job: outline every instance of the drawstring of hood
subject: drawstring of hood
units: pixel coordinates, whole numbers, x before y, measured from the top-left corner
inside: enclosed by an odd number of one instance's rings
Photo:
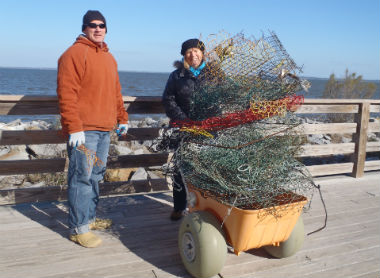
[[[102,44],[103,44],[102,47],[93,42],[89,39],[83,34],[82,34],[80,35],[79,35],[74,43],[79,43],[84,44],[92,48],[95,48],[96,52],[100,52],[100,51],[104,52],[108,52],[109,50],[107,45],[104,41]]]

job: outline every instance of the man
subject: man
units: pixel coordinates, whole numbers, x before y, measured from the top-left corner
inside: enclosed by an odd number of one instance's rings
[[[184,120],[189,118],[190,106],[191,97],[197,85],[199,85],[205,70],[206,64],[204,60],[204,55],[205,47],[203,42],[197,39],[189,39],[182,44],[181,53],[184,57],[182,62],[174,62],[177,69],[170,74],[163,95],[162,101],[167,115],[172,123],[178,120]],[[171,220],[179,220],[183,215],[186,209],[186,189],[183,183],[181,175],[177,170],[174,176],[173,197],[174,209],[170,216]]]
[[[75,242],[85,247],[96,247],[101,244],[101,239],[89,230],[96,227],[96,209],[99,199],[99,182],[104,176],[110,141],[110,131],[119,123],[117,133],[124,136],[128,129],[128,115],[125,111],[117,69],[117,63],[110,53],[104,39],[107,32],[106,18],[98,11],[90,10],[83,16],[82,34],[77,38],[74,44],[65,51],[58,61],[57,90],[62,126],[62,130],[69,135],[67,147],[69,159],[68,180],[68,193],[70,240]]]

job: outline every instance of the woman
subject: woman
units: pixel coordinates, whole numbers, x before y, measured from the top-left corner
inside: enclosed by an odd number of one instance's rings
[[[170,119],[170,123],[180,120],[185,120],[189,118],[191,97],[194,92],[194,90],[202,78],[206,64],[204,60],[204,56],[205,46],[203,42],[197,39],[190,39],[182,43],[181,52],[183,58],[182,62],[177,61],[173,65],[178,68],[170,74],[164,91],[162,100],[167,115]],[[170,220],[178,220],[183,216],[186,209],[186,190],[180,173],[177,170],[174,174],[173,197],[174,209],[170,216]]]

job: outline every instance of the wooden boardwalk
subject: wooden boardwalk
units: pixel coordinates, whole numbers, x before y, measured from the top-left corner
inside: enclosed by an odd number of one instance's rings
[[[0,206],[0,277],[174,277],[190,277],[182,266],[177,247],[177,234],[179,223],[170,221],[168,217],[172,207],[170,192],[144,195],[108,197],[101,200],[99,211],[101,217],[112,218],[114,224],[110,230],[97,233],[105,240],[100,247],[95,249],[83,248],[67,240],[67,210],[65,202],[49,202],[26,204],[11,206]],[[261,249],[244,252],[239,256],[229,253],[224,267],[219,275],[221,277],[380,277],[380,172],[372,172],[359,179],[344,176],[315,179],[321,186],[328,212],[328,221],[326,229],[306,237],[303,248],[293,256],[285,259],[275,259],[270,257]],[[311,232],[323,225],[325,216],[318,193],[312,201],[310,212],[303,214],[306,232]]]

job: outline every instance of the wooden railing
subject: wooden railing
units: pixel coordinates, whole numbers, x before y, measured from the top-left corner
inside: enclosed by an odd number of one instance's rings
[[[313,176],[319,176],[349,173],[358,178],[362,176],[365,171],[380,170],[380,160],[366,161],[366,153],[371,152],[380,152],[380,142],[367,142],[367,136],[369,132],[380,132],[380,127],[378,123],[369,121],[370,113],[380,113],[380,100],[353,100],[331,99],[306,99],[304,104],[297,110],[297,114],[306,114],[315,115],[329,113],[348,113],[355,114],[355,123],[334,123],[304,124],[298,129],[305,134],[351,134],[355,136],[353,142],[347,143],[316,145],[304,145],[301,157],[316,157],[343,154],[351,154],[353,158],[351,162],[319,165],[307,165],[308,169]],[[53,96],[22,96],[0,95],[0,115],[42,115],[59,113],[57,97]],[[7,161],[0,161],[0,175],[7,175],[64,172],[67,166],[66,158],[55,158],[53,159],[42,159]],[[47,186],[49,187],[0,190],[0,204],[8,204],[24,202],[49,200],[66,199],[66,189],[58,186]],[[63,144],[65,140],[57,130],[28,130],[16,131],[0,130],[0,145]],[[151,179],[144,181],[126,182],[101,184],[100,189],[102,195],[155,191],[168,189],[165,179]],[[169,153],[154,153],[156,154],[125,155],[108,158],[107,168],[127,168],[159,166],[167,162]],[[160,97],[126,97],[124,99],[126,109],[129,114],[159,114],[164,113]],[[140,141],[151,140],[157,137],[159,128],[130,128],[127,137],[119,140],[131,141],[136,140]]]

